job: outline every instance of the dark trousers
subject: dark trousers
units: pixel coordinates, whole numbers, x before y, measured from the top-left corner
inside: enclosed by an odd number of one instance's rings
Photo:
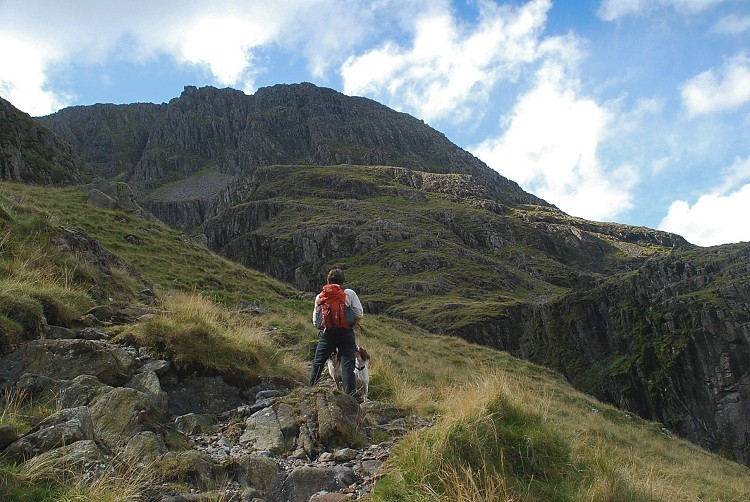
[[[312,365],[312,370],[310,378],[310,386],[314,385],[320,378],[324,367],[328,359],[337,348],[342,370],[342,382],[345,394],[354,394],[355,390],[355,378],[354,374],[356,353],[356,344],[354,330],[348,329],[330,328],[320,333],[314,359]]]

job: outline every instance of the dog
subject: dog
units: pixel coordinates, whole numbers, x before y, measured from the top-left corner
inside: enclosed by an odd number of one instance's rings
[[[368,401],[369,385],[369,364],[370,356],[364,347],[357,346],[355,361],[355,368],[354,372],[355,378],[355,396],[361,399],[363,403]],[[337,389],[342,390],[342,370],[338,351],[335,350],[327,362],[327,368],[329,373],[333,379]]]

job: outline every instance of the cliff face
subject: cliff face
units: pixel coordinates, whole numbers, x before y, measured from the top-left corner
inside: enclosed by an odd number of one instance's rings
[[[81,182],[91,174],[83,163],[77,159],[70,146],[45,127],[35,122],[29,115],[22,112],[0,97],[0,180],[58,185],[74,182]]]
[[[400,317],[436,332],[449,333],[547,365],[565,375],[577,388],[661,422],[694,441],[750,464],[748,375],[750,247],[745,244],[702,249],[692,246],[679,236],[640,227],[593,222],[568,216],[504,178],[418,120],[369,101],[304,84],[263,88],[251,97],[232,90],[186,88],[181,96],[163,105],[99,105],[64,110],[38,120],[60,134],[101,176],[129,182],[139,202],[160,218],[199,237],[214,251],[306,290],[317,290],[328,266],[343,265],[369,311]]]
[[[179,183],[195,174],[210,171],[230,176],[248,175],[259,167],[277,164],[320,165],[354,164],[403,166],[430,172],[470,173],[482,178],[498,197],[509,202],[544,204],[540,199],[523,191],[513,182],[502,177],[470,154],[454,145],[443,135],[411,116],[393,111],[369,99],[349,97],[332,90],[319,88],[310,84],[269,86],[249,96],[237,90],[187,87],[181,96],[161,105],[99,105],[66,109],[39,119],[73,145],[76,151],[96,168],[98,173],[108,178],[117,177],[132,184],[145,202],[170,203],[173,199],[152,195],[151,191],[167,183]]]
[[[525,337],[508,350],[559,370],[577,386],[603,399],[660,421],[683,436],[710,449],[730,453],[742,463],[750,463],[749,435],[750,396],[750,270],[747,265],[750,255],[750,245],[738,244],[705,249],[682,249],[670,256],[650,259],[635,272],[615,276],[588,290],[575,292],[560,300],[525,313]]]

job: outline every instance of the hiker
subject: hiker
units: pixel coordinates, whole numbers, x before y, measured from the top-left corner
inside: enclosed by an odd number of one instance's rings
[[[327,360],[337,348],[341,360],[343,389],[345,393],[353,395],[355,391],[355,377],[354,373],[356,352],[357,348],[355,338],[354,327],[363,316],[363,307],[355,291],[343,288],[344,278],[344,272],[339,268],[332,268],[327,275],[327,282],[320,294],[316,296],[313,314],[313,324],[320,329],[319,338],[312,366],[312,370],[309,384],[314,385],[320,378]],[[331,312],[331,304],[338,300],[329,300],[336,296],[345,301],[345,306],[351,309],[350,313],[354,317],[347,322],[340,322],[338,312],[334,312],[335,318]]]

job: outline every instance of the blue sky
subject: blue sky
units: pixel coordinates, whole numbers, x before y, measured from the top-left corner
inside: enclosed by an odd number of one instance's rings
[[[750,240],[750,0],[374,0],[178,1],[0,0],[0,96],[34,117],[68,106],[99,103],[166,102],[180,94],[185,85],[231,87],[251,93],[266,85],[307,81],[352,95],[366,96],[422,119],[505,176],[573,216],[671,230],[702,246]]]

